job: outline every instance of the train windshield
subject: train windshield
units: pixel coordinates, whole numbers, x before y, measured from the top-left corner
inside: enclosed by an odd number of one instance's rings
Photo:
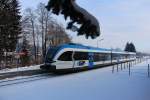
[[[59,47],[51,47],[48,49],[48,53],[47,51],[45,62],[49,62],[52,61],[55,55],[59,49]]]

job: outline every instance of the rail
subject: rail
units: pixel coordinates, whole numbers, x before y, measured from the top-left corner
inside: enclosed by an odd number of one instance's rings
[[[1,80],[0,83],[0,87],[12,85],[17,84],[28,82],[30,82],[38,80],[46,79],[51,78],[57,76],[57,75],[50,73],[45,73],[47,74],[42,74],[30,76],[23,77],[11,79],[5,80]]]

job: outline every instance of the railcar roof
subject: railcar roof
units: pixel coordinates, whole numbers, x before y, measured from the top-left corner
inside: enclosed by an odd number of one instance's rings
[[[64,44],[57,47],[61,49],[58,50],[65,48],[75,48],[80,49],[93,50],[104,51],[108,52],[106,51],[110,52],[113,51],[111,52],[118,53],[123,53],[134,54],[136,53],[126,52],[119,50],[114,50],[102,48],[99,48],[87,46],[80,44],[68,43],[70,44]]]
[[[84,49],[89,49],[92,50],[90,49],[95,50],[107,51],[111,51],[111,49],[99,48],[87,46],[80,44],[68,43],[70,44],[65,44],[60,46],[66,48],[71,48]]]

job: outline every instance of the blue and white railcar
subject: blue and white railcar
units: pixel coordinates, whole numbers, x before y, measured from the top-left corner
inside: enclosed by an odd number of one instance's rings
[[[86,46],[78,44],[74,44],[70,43],[72,44],[67,44],[61,45],[57,47],[50,47],[46,55],[45,61],[44,68],[54,70],[74,69],[77,68],[94,68],[98,66],[101,66],[109,64],[119,63],[127,61],[134,60],[136,54],[134,53],[128,52],[116,51],[109,49],[98,48]]]

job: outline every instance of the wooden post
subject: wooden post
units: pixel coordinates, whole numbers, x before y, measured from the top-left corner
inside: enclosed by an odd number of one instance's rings
[[[122,62],[121,64],[121,71],[122,69]]]
[[[148,66],[148,77],[150,77],[150,75],[149,70],[150,72],[149,63]]]
[[[118,62],[117,64],[117,73],[118,71]]]
[[[131,62],[129,62],[129,66],[131,67]]]
[[[124,70],[125,68],[125,62],[124,64]]]
[[[130,72],[130,68],[131,66],[129,62],[129,77],[131,73]]]
[[[112,73],[114,73],[114,64],[112,67]]]

